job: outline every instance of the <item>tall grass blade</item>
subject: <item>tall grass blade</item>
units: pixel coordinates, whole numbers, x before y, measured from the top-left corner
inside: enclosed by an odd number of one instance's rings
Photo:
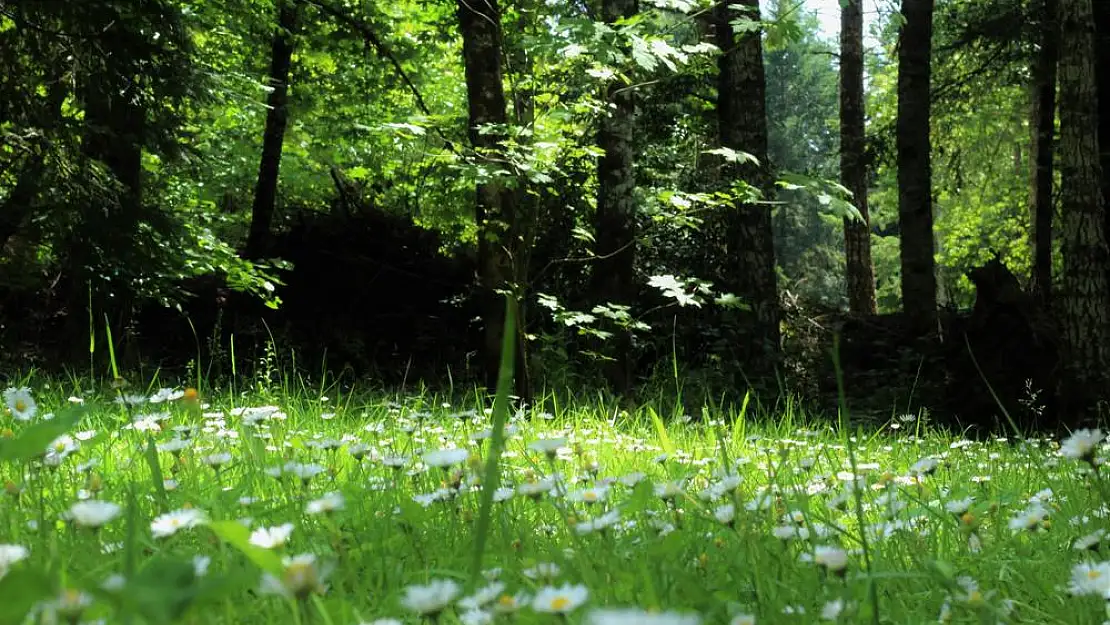
[[[493,497],[494,491],[499,487],[499,460],[504,444],[504,428],[507,420],[509,396],[513,386],[516,345],[516,308],[514,296],[507,293],[506,300],[501,354],[498,379],[492,417],[492,432],[484,470],[480,502],[480,511],[475,533],[475,542],[472,569],[472,578],[476,584],[480,578],[484,553],[490,528]]]

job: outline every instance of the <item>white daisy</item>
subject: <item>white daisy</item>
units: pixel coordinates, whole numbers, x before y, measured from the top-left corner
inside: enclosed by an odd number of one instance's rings
[[[1074,566],[1068,588],[1070,593],[1077,596],[1092,595],[1105,599],[1110,599],[1110,562],[1103,562],[1099,563],[1082,563]]]
[[[5,390],[3,395],[5,403],[15,419],[21,421],[28,421],[34,418],[37,413],[38,409],[37,405],[28,388],[24,387],[17,388],[9,388]]]
[[[434,450],[423,455],[423,461],[427,466],[437,468],[449,468],[464,463],[469,457],[469,451],[461,447],[456,449],[446,449]]]
[[[284,545],[288,540],[294,528],[293,523],[286,523],[279,526],[258,528],[251,533],[249,540],[251,544],[266,549],[270,549]]]
[[[661,612],[651,612],[637,608],[607,608],[591,610],[587,615],[586,620],[587,625],[700,625],[701,617],[697,614],[673,612],[669,611]]]
[[[538,590],[532,601],[532,610],[542,613],[567,614],[580,606],[588,599],[589,591],[584,585],[577,585],[565,584],[560,587],[547,586]]]
[[[1093,458],[1098,446],[1105,439],[1105,435],[1099,428],[1094,429],[1081,429],[1074,432],[1066,440],[1061,443],[1060,454],[1069,458],[1089,461]]]
[[[331,513],[343,509],[345,503],[343,495],[337,492],[331,492],[318,499],[309,502],[306,507],[306,514]]]
[[[296,556],[283,558],[284,572],[280,579],[268,573],[263,573],[259,591],[264,594],[273,594],[300,599],[304,599],[313,594],[322,594],[326,591],[326,587],[323,583],[330,571],[330,567],[323,566],[318,563],[315,554],[302,554]]]
[[[98,528],[117,518],[122,510],[120,506],[112,502],[99,500],[88,500],[78,502],[72,505],[65,516],[79,527]]]
[[[446,579],[437,579],[423,585],[412,585],[405,588],[401,601],[403,607],[420,615],[437,615],[450,605],[459,593],[460,589],[458,584],[452,580]]]
[[[151,524],[152,535],[156,538],[168,537],[180,530],[190,528],[203,523],[206,519],[204,512],[197,509],[187,508],[165,513],[155,518]]]

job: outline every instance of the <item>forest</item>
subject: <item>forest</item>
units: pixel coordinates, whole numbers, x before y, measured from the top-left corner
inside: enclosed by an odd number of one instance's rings
[[[828,407],[836,391],[829,351],[836,336],[850,394],[881,413],[893,402],[934,411],[959,424],[994,427],[1004,412],[1031,426],[1080,423],[1098,416],[1110,344],[1105,263],[1109,107],[1110,11],[1101,0],[1077,9],[1059,0],[985,0],[891,3],[808,6],[801,0],[709,4],[692,0],[578,2],[382,3],[346,0],[99,1],[38,0],[3,3],[0,48],[8,70],[0,87],[0,241],[1,337],[12,364],[58,370],[79,361],[104,368],[108,352],[85,347],[108,328],[115,354],[125,366],[223,376],[271,356],[305,370],[396,384],[495,383],[507,295],[515,308],[517,394],[529,398],[546,389],[603,387],[623,396],[668,380],[678,365],[693,396],[737,399],[754,388],[772,399],[788,393]],[[1038,395],[1037,415],[1019,401]]]
[[[922,623],[1104,625],[1110,612],[1110,440],[1106,431],[1110,360],[1110,0],[0,0],[0,586],[0,625],[494,625],[629,625]]]

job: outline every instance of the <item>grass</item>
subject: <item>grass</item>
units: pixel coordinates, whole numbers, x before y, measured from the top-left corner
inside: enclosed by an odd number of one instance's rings
[[[7,491],[0,503],[0,551],[0,623],[288,623],[355,624],[390,618],[406,623],[481,625],[488,622],[625,624],[756,623],[814,623],[827,616],[840,623],[1102,623],[1106,618],[1105,599],[1068,592],[1074,569],[1083,591],[1100,594],[1110,569],[1076,567],[1103,560],[1098,539],[1090,549],[1075,549],[1074,541],[1106,530],[1103,484],[1093,464],[1063,456],[1052,440],[958,440],[910,416],[873,431],[843,430],[790,413],[758,423],[739,415],[708,412],[705,421],[685,422],[647,408],[630,414],[585,399],[549,413],[513,408],[500,466],[502,490],[495,492],[477,576],[473,571],[491,400],[355,394],[332,399],[304,386],[270,394],[216,394],[202,397],[162,391],[163,402],[151,403],[151,393],[124,395],[110,387],[84,393],[56,382],[33,385],[38,414],[28,422],[1,415],[0,478]],[[112,502],[119,509],[73,510],[80,501]],[[652,612],[605,612],[620,607]]]

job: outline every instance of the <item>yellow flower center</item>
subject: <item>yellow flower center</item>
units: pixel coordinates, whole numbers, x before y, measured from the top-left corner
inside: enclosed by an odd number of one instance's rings
[[[516,602],[513,596],[506,594],[499,596],[498,602],[500,606],[507,608],[511,608],[515,606]]]
[[[1101,572],[1097,569],[1092,569],[1087,572],[1087,577],[1091,580],[1097,579],[1101,577]]]
[[[969,593],[968,598],[968,603],[978,603],[982,602],[983,598],[982,593],[978,590],[974,590]]]
[[[551,609],[557,611],[561,611],[566,609],[571,604],[570,599],[564,596],[560,596],[553,599],[550,604]]]
[[[14,404],[15,411],[21,413],[27,410],[27,403],[23,400],[16,400]]]
[[[965,512],[959,519],[966,525],[972,525],[975,521],[975,517],[969,512]]]
[[[593,491],[586,491],[583,496],[584,501],[592,503],[597,501],[598,497],[597,493]]]

